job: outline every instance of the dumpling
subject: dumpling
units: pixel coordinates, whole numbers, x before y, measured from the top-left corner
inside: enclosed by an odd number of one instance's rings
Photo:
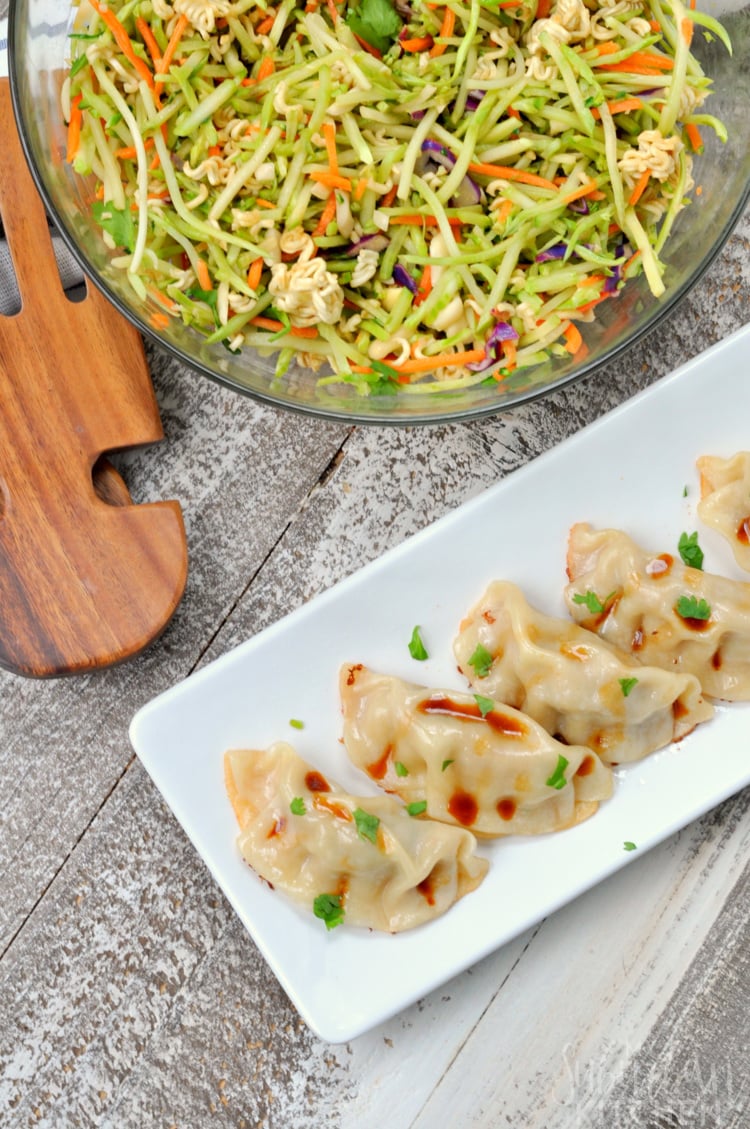
[[[564,829],[590,816],[612,792],[612,774],[593,753],[584,747],[562,745],[530,718],[507,706],[499,705],[479,695],[429,689],[355,665],[343,666],[340,677],[344,743],[351,760],[387,791],[399,794],[413,812],[466,827],[481,836],[541,833]]]
[[[573,619],[644,663],[695,675],[708,696],[731,700],[750,700],[750,585],[687,567],[668,553],[653,555],[638,547],[625,533],[614,530],[595,530],[586,523],[572,527],[568,550],[568,574],[570,581],[564,595]]]
[[[634,761],[690,732],[696,724],[713,716],[713,707],[702,697],[700,684],[694,676],[643,666],[596,635],[566,620],[548,616],[531,607],[518,587],[508,582],[494,581],[462,624],[453,648],[459,668],[476,691],[524,711],[554,736],[570,744],[582,744],[594,749],[607,764]]]
[[[488,861],[475,854],[476,842],[470,832],[411,817],[398,801],[385,795],[354,797],[340,790],[301,758],[288,744],[280,742],[265,750],[229,750],[225,755],[225,784],[240,827],[238,846],[244,858],[262,878],[323,919],[329,928],[341,922],[394,933],[407,930],[440,916],[461,897],[477,888],[488,870]]]
[[[738,564],[745,570],[750,572],[750,452],[741,452],[729,459],[704,455],[696,461],[700,473],[701,499],[697,508],[698,516],[706,525],[715,529],[729,542]]]

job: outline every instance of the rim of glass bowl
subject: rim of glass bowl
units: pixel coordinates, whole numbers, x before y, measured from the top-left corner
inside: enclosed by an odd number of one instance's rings
[[[352,399],[351,404],[302,403],[267,390],[248,387],[230,375],[219,372],[158,333],[110,287],[66,223],[49,188],[30,141],[23,113],[20,75],[23,52],[15,47],[21,21],[18,13],[22,5],[10,3],[8,30],[8,54],[11,97],[21,143],[34,181],[51,219],[74,258],[86,275],[111,303],[145,338],[195,372],[233,391],[265,404],[332,422],[381,426],[407,426],[466,422],[492,416],[543,397],[593,374],[629,350],[666,320],[675,308],[697,284],[722,251],[750,201],[750,180],[745,183],[744,190],[710,250],[678,287],[654,302],[653,309],[626,339],[616,341],[599,355],[583,362],[556,379],[504,395],[498,382],[499,398],[461,407],[447,404],[447,399],[464,393],[447,393],[442,411],[438,409],[439,393],[421,394],[418,398],[405,392],[393,395]],[[409,414],[397,415],[391,410],[397,402],[405,406],[409,398]],[[436,410],[427,410],[433,402]]]

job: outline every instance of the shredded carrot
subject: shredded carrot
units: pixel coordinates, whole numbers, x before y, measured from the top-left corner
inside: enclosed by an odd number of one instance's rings
[[[334,219],[336,215],[336,199],[335,192],[331,190],[326,204],[315,228],[313,234],[317,236],[322,236],[326,233],[328,226]]]
[[[556,186],[553,181],[529,172],[511,167],[484,163],[470,163],[468,167],[469,171],[500,179],[504,179],[544,188],[555,190]]]
[[[356,41],[366,52],[370,54],[378,60],[382,60],[382,53],[375,47],[355,33],[353,33]]]
[[[338,21],[339,17],[339,13],[334,0],[325,0],[332,20],[335,25]]]
[[[495,212],[495,219],[498,224],[505,224],[513,209],[513,202],[506,198]]]
[[[655,19],[651,19],[649,22],[649,25],[652,32],[657,33],[661,33],[662,27],[659,21]]]
[[[580,332],[575,324],[570,323],[563,333],[566,343],[566,350],[573,355],[577,354],[583,345],[583,340]]]
[[[273,331],[278,331],[284,328],[283,323],[275,319],[262,316],[256,316],[250,319],[250,324],[259,328],[272,330]]]
[[[577,307],[579,313],[585,313],[592,309],[600,303],[611,297],[613,294],[604,293],[584,304]]]
[[[643,108],[644,104],[640,98],[634,96],[618,100],[607,102],[606,105],[610,113],[614,114],[638,110]],[[591,110],[592,116],[597,119],[601,116],[598,107],[593,107]]]
[[[430,50],[434,44],[433,36],[428,36],[409,38],[398,41],[400,46],[405,51],[411,53],[418,53],[426,50]]]
[[[142,39],[150,54],[155,67],[160,61],[162,57],[162,53],[150,27],[141,16],[135,18],[135,25]]]
[[[653,72],[668,71],[674,69],[674,60],[666,56],[651,52],[634,51],[626,59],[616,63],[604,63],[601,69],[612,71],[624,71],[630,73],[642,73],[649,74]]]
[[[440,38],[447,39],[452,36],[455,26],[455,14],[452,8],[446,6],[439,34]],[[447,47],[447,43],[435,43],[430,51],[430,56],[434,58],[443,54]]]
[[[248,270],[247,277],[247,283],[250,289],[257,290],[261,280],[264,261],[262,257],[257,257],[251,264]]]
[[[502,343],[502,349],[507,368],[512,369],[516,367],[517,349],[517,345],[515,340],[504,340]]]
[[[159,330],[166,329],[170,323],[170,317],[165,313],[155,311],[150,316],[150,323],[153,328]]]
[[[642,196],[647,186],[651,176],[651,170],[646,168],[635,185],[628,200],[629,206],[634,206]]]
[[[548,18],[551,6],[550,0],[538,0],[536,13],[535,15],[535,19]]]
[[[221,146],[217,145],[209,147],[207,151],[208,156],[221,156],[222,151]]]
[[[69,164],[73,162],[79,148],[83,116],[79,106],[83,97],[82,93],[77,93],[71,101],[71,109],[67,132],[66,160]]]
[[[115,150],[114,156],[121,159],[135,159],[137,156],[137,151],[135,146],[127,146]],[[144,143],[144,147],[147,151],[154,147],[154,138],[147,138]]]
[[[149,165],[149,171],[154,171],[159,167],[160,163],[160,156],[157,150],[154,155]]]
[[[322,127],[328,159],[330,173],[335,176],[339,175],[338,157],[336,143],[336,128],[333,122],[328,120],[323,122]]]
[[[271,209],[275,208],[276,206],[274,203],[263,198],[257,197],[256,200],[256,204],[259,206]]]
[[[202,290],[209,291],[213,289],[209,271],[207,265],[203,259],[198,258],[196,270],[197,280]]]
[[[273,27],[275,20],[275,16],[272,15],[262,20],[255,29],[255,32],[260,35],[266,35]]]
[[[701,134],[699,128],[693,123],[685,123],[685,130],[691,149],[695,152],[702,153],[704,148]]]
[[[485,358],[485,349],[472,349],[459,353],[439,354],[435,356],[409,359],[399,364],[390,365],[400,374],[408,374],[429,371],[434,368],[443,367],[456,367],[480,361]]]
[[[176,23],[161,60],[156,69],[159,75],[165,75],[169,70],[179,43],[188,25],[188,19],[184,14],[179,17]],[[156,82],[156,93],[160,94],[163,87],[163,82]]]
[[[595,179],[590,179],[587,184],[572,192],[565,195],[564,202],[567,204],[584,197],[589,196],[593,198],[598,194],[599,198],[603,198],[604,194],[599,193]]]
[[[361,200],[369,186],[369,182],[367,178],[363,177],[357,181],[353,194],[353,198],[357,201]]]
[[[124,26],[113,12],[100,4],[98,0],[91,0],[92,6],[111,32],[118,46],[122,52],[131,63],[141,77],[153,90],[154,86],[154,77],[148,66],[136,53],[132,42]]]
[[[312,339],[318,337],[318,329],[314,326],[292,326],[290,331],[292,336]]]
[[[607,40],[597,45],[596,51],[599,56],[617,53],[620,49],[617,45],[610,40]]]
[[[521,116],[520,112],[513,107],[508,105],[507,110],[508,116],[512,117],[520,121],[521,120]]]
[[[389,225],[408,225],[439,226],[439,221],[434,215],[408,214],[406,215],[389,216]],[[446,217],[448,223],[452,226],[461,226],[462,221],[456,217]]]
[[[688,47],[691,45],[694,28],[694,24],[692,20],[685,17],[681,22],[680,27],[682,37]]]
[[[641,250],[636,250],[632,256],[624,263],[622,268],[623,272],[627,272],[633,263],[637,261],[642,254]]]
[[[166,309],[173,312],[177,309],[176,303],[173,301],[161,291],[157,287],[148,286],[148,291],[152,298]]]
[[[264,56],[260,64],[257,75],[257,79],[258,83],[262,82],[273,74],[275,70],[275,64],[273,60],[270,56]]]
[[[390,207],[395,200],[397,194],[398,186],[395,185],[385,193],[380,202],[380,207]]]
[[[414,300],[414,305],[420,305],[428,296],[432,289],[432,279],[431,268],[428,263],[424,268],[418,286],[417,293]]]
[[[313,171],[308,174],[311,180],[333,189],[338,188],[344,191],[351,191],[352,185],[351,180],[347,178],[331,172],[321,171]]]
[[[605,276],[598,274],[593,274],[584,277],[579,280],[576,285],[576,289],[580,289],[592,285],[596,285],[605,282]]]

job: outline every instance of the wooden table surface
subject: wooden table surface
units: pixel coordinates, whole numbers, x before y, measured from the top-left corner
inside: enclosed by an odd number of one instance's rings
[[[164,636],[135,661],[96,675],[38,683],[0,671],[0,1121],[3,1128],[80,1126],[281,1129],[428,1129],[466,1126],[557,1129],[746,1129],[750,1122],[750,1063],[747,1014],[750,991],[750,789],[733,798],[397,1017],[346,1045],[325,1045],[304,1026],[135,756],[128,740],[128,721],[143,703],[533,458],[750,320],[750,212],[716,263],[666,325],[597,376],[528,406],[474,424],[404,429],[350,428],[272,410],[208,383],[156,350],[148,351],[167,441],[117,461],[136,501],[179,498],[187,525],[190,567],[185,597]]]

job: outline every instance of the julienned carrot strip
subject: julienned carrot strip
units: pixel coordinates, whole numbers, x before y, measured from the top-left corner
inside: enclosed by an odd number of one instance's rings
[[[513,209],[513,202],[505,198],[495,212],[495,219],[498,224],[504,224],[508,218]]]
[[[152,328],[159,330],[165,329],[169,326],[170,322],[169,316],[167,314],[156,311],[151,314],[149,319]]]
[[[682,37],[688,47],[690,47],[692,40],[694,28],[694,24],[692,20],[685,17],[681,22],[680,29]]]
[[[166,309],[170,311],[175,311],[177,308],[176,303],[173,301],[156,287],[148,287],[148,291],[151,296],[155,300]]]
[[[201,288],[206,291],[211,291],[213,287],[207,265],[203,259],[197,258],[196,274],[198,282]]]
[[[592,285],[596,285],[605,281],[605,276],[598,274],[593,274],[581,278],[576,284],[576,288],[579,289]]]
[[[440,38],[447,39],[452,36],[455,26],[455,12],[449,7],[446,6],[439,34]],[[430,56],[434,58],[439,56],[444,53],[447,47],[446,42],[434,43],[430,51]]]
[[[389,216],[389,225],[411,225],[438,226],[438,219],[433,215],[410,214],[406,215]],[[446,217],[448,223],[452,226],[461,226],[462,221],[456,217]]]
[[[261,280],[264,261],[262,257],[257,257],[251,264],[248,270],[247,277],[247,283],[250,289],[257,290]]]
[[[556,186],[553,181],[529,172],[511,167],[478,162],[470,163],[468,167],[469,171],[500,179],[510,180],[556,191]]]
[[[318,337],[318,329],[314,326],[292,326],[290,332],[292,336],[311,339]]]
[[[275,208],[277,206],[272,202],[268,200],[258,197],[256,199],[256,204],[259,206],[271,209]]]
[[[382,61],[382,54],[378,49],[355,33],[353,33],[356,41],[365,51],[377,59]]]
[[[154,84],[154,78],[152,72],[146,64],[136,53],[131,40],[124,26],[113,12],[100,4],[98,0],[91,0],[92,6],[111,32],[119,48],[143,79],[153,90]]]
[[[509,105],[506,112],[510,116],[520,121],[521,117],[520,112],[513,107]]]
[[[580,332],[574,324],[570,323],[563,333],[566,343],[566,350],[573,355],[577,354],[583,345],[583,340]]]
[[[74,161],[76,155],[79,147],[80,141],[82,122],[82,112],[79,107],[83,97],[82,93],[77,93],[71,101],[71,109],[67,132],[66,162],[70,164]]]
[[[127,146],[115,150],[114,156],[121,159],[135,159],[137,155],[137,151],[135,146]],[[154,138],[147,138],[144,143],[144,149],[147,151],[154,147]]]
[[[391,365],[399,374],[409,374],[428,371],[438,367],[456,367],[480,361],[485,358],[485,349],[474,349],[454,354],[439,354],[434,356],[408,359],[399,364]]]
[[[536,13],[535,15],[535,19],[548,18],[551,6],[550,0],[538,0]]]
[[[333,23],[335,26],[339,19],[339,13],[334,0],[325,0]]]
[[[599,56],[607,55],[617,53],[620,49],[617,45],[610,40],[608,40],[598,44],[596,51]]]
[[[390,207],[393,203],[397,194],[398,186],[395,185],[385,193],[380,202],[380,207]]]
[[[565,195],[563,199],[566,204],[568,204],[586,196],[592,196],[598,192],[596,181],[591,178],[587,184],[572,192]]]
[[[604,293],[584,304],[577,307],[578,313],[585,313],[592,309],[599,304],[612,296],[610,293]]]
[[[331,190],[328,199],[319,219],[313,234],[319,236],[325,235],[328,226],[334,219],[336,215],[336,199],[335,192]]]
[[[647,186],[651,176],[651,170],[646,168],[635,185],[628,200],[629,206],[634,206],[642,196]]]
[[[420,305],[428,296],[432,289],[432,281],[431,268],[428,263],[424,268],[418,286],[417,293],[414,300],[414,305]]]
[[[275,69],[275,64],[272,58],[266,55],[262,59],[258,70],[257,77],[258,84],[263,81],[274,73]]]
[[[649,25],[652,32],[657,33],[661,32],[662,27],[659,21],[655,19],[651,19],[649,22]]]
[[[276,319],[265,317],[260,315],[250,319],[250,324],[258,328],[266,329],[275,332],[279,332],[285,328],[284,324]],[[318,337],[318,329],[313,326],[307,327],[289,326],[289,332],[293,336],[311,339]]]
[[[271,30],[275,21],[275,16],[268,16],[259,23],[255,29],[256,34],[265,35]]]
[[[699,128],[693,123],[685,123],[685,130],[691,149],[697,153],[702,153],[704,148],[701,134]]]
[[[135,25],[144,43],[147,48],[155,66],[158,64],[162,57],[162,53],[150,27],[141,16],[135,18]]]
[[[338,188],[344,191],[351,191],[352,185],[351,180],[345,177],[330,172],[322,171],[313,171],[308,174],[311,180],[333,189]]]
[[[418,53],[426,50],[430,50],[434,44],[433,36],[424,36],[405,39],[399,41],[399,46],[405,51],[411,53]]]
[[[640,98],[634,96],[605,103],[608,109],[611,114],[614,114],[638,110],[643,108],[644,104]],[[600,115],[598,108],[594,107],[591,110],[592,116],[598,119]]]
[[[624,70],[636,73],[640,73],[644,70],[668,71],[674,69],[674,60],[666,56],[652,52],[634,51],[625,59],[617,63],[604,63],[601,69],[610,70]]]
[[[161,60],[156,70],[159,75],[163,75],[168,72],[173,60],[175,52],[184,33],[188,25],[188,19],[184,14],[179,17],[176,23]],[[160,93],[163,87],[163,83],[157,81],[156,88],[157,93]]]
[[[367,190],[369,183],[368,178],[362,177],[357,182],[353,194],[353,198],[357,201],[361,200]]]
[[[505,368],[512,369],[516,367],[517,351],[517,345],[515,340],[504,340],[502,343],[502,348],[503,354],[506,364]]]
[[[324,136],[329,165],[329,169],[332,175],[339,176],[339,169],[336,142],[336,127],[332,121],[324,121],[322,125],[322,131]]]

